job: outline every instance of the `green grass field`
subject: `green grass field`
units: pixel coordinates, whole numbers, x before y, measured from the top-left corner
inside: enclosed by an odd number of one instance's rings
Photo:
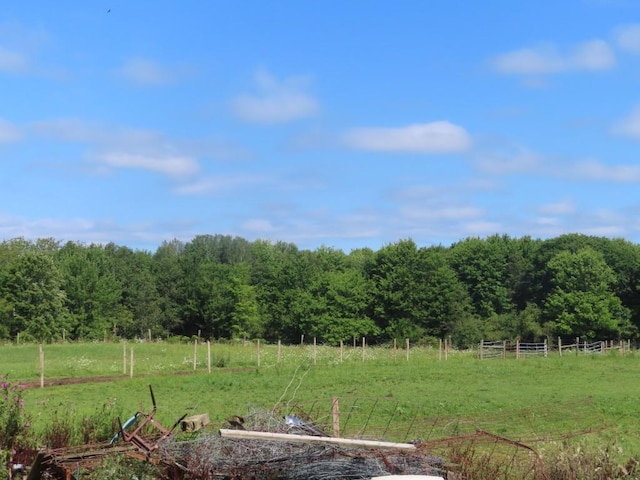
[[[477,360],[473,352],[453,352],[441,359],[437,349],[413,349],[407,361],[404,352],[381,348],[367,348],[363,359],[361,348],[346,348],[341,359],[338,348],[288,347],[262,346],[259,367],[257,346],[212,345],[212,372],[208,374],[206,345],[198,348],[195,372],[193,368],[194,345],[135,343],[135,367],[133,379],[123,369],[123,345],[98,343],[79,345],[45,345],[45,378],[116,376],[111,381],[30,388],[24,392],[25,405],[37,432],[55,415],[64,415],[77,421],[108,405],[111,413],[127,418],[138,410],[149,411],[151,407],[148,385],[152,385],[158,405],[157,419],[168,426],[185,413],[208,413],[214,425],[220,425],[228,416],[277,407],[284,413],[296,406],[320,422],[329,424],[333,396],[339,399],[342,436],[365,436],[398,441],[429,440],[473,432],[477,428],[540,448],[567,438],[614,449],[621,458],[640,457],[640,426],[637,421],[640,405],[640,357],[637,353],[594,355],[551,355],[547,358]],[[0,346],[0,371],[14,381],[39,381],[38,346]]]

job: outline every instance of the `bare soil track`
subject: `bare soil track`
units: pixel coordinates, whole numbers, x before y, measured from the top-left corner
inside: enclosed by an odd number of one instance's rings
[[[42,385],[44,387],[67,385],[72,385],[90,383],[95,383],[122,380],[130,377],[127,375],[120,374],[122,375],[83,377],[69,377],[49,379],[50,380],[45,379]],[[40,379],[32,381],[20,382],[25,389],[35,388],[39,388],[41,385]],[[242,371],[249,371],[253,368],[228,368],[224,369],[218,369],[214,371],[217,373],[230,373]],[[178,371],[167,375],[180,376],[196,375],[196,372],[188,371]],[[141,378],[153,376],[150,374],[143,375],[137,375],[137,378]]]

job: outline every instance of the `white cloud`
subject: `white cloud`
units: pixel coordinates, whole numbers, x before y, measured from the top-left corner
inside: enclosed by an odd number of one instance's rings
[[[503,227],[500,223],[487,221],[477,221],[475,222],[470,222],[464,225],[464,229],[469,235],[476,236],[486,236],[490,235],[499,234],[504,231]]]
[[[595,160],[587,160],[583,162],[575,164],[568,170],[568,174],[573,176],[574,178],[598,181],[607,181],[619,183],[635,183],[640,182],[640,165],[607,165]]]
[[[1,118],[0,119],[0,144],[5,143],[9,143],[18,141],[23,137],[19,129],[9,122]]]
[[[614,34],[616,42],[621,49],[636,53],[640,53],[640,24],[631,24],[629,25],[621,26],[615,30]]]
[[[59,118],[36,122],[31,125],[31,129],[36,135],[58,141],[77,143],[93,143],[113,148],[113,145],[133,147],[138,146],[162,145],[167,141],[156,131],[114,126],[96,122],[90,122],[73,118]]]
[[[437,121],[423,124],[415,124],[404,127],[394,128],[374,127],[356,128],[347,132],[344,137],[345,144],[356,149],[378,152],[436,153],[449,153],[467,150],[471,143],[470,137],[464,128],[453,124],[447,121]]]
[[[318,102],[314,97],[305,92],[307,82],[303,78],[293,77],[279,82],[266,71],[259,71],[256,75],[255,82],[259,90],[259,94],[245,94],[237,96],[232,102],[231,107],[233,114],[244,121],[266,124],[273,124],[284,123],[308,117],[315,115],[319,110]]]
[[[562,201],[554,203],[545,204],[538,207],[538,211],[544,214],[549,215],[558,215],[569,214],[575,212],[576,207],[573,201],[569,200],[562,200]]]
[[[272,233],[276,230],[271,220],[267,219],[261,219],[253,218],[246,221],[240,226],[243,231],[250,232],[257,235]]]
[[[538,169],[543,165],[544,159],[539,155],[520,147],[511,147],[506,151],[498,151],[480,155],[474,161],[475,166],[480,170],[486,173],[501,175],[515,174],[532,172]]]
[[[634,138],[640,139],[640,106],[636,106],[629,115],[621,120],[613,126],[612,131],[613,133]]]
[[[493,66],[501,73],[514,74],[540,74],[553,73],[562,70],[563,62],[559,55],[553,47],[547,46],[542,47],[530,48],[525,48],[497,56],[492,61]]]
[[[192,175],[199,171],[199,165],[193,158],[177,156],[154,156],[126,153],[107,153],[97,157],[104,165],[115,168],[134,168],[154,171],[172,177],[182,177]]]
[[[14,51],[9,50],[0,46],[0,72],[12,73],[12,74],[24,72],[27,68],[28,64],[27,58],[23,55]]]
[[[206,178],[182,185],[174,189],[175,193],[181,195],[201,195],[226,191],[250,185],[254,185],[267,182],[269,179],[263,176],[251,175],[244,176],[241,175],[237,176],[215,177]]]
[[[563,54],[559,52],[555,46],[549,44],[530,48],[525,48],[517,50],[494,57],[491,63],[498,72],[509,74],[532,75],[539,75],[578,70],[604,70],[615,66],[615,57],[613,51],[605,41],[599,40],[593,40],[579,44],[570,52]]]
[[[157,86],[166,85],[174,82],[177,78],[176,72],[165,67],[156,62],[147,59],[139,58],[134,58],[126,62],[117,72],[124,79],[135,84],[145,86]]]
[[[404,207],[400,208],[400,212],[405,219],[425,221],[457,220],[475,218],[481,216],[484,212],[481,208],[471,205],[447,206],[440,206],[428,205],[426,206],[420,206]]]
[[[616,62],[614,53],[606,41],[599,40],[592,40],[584,43],[578,46],[572,54],[568,58],[566,67],[570,70],[604,70],[614,67]]]

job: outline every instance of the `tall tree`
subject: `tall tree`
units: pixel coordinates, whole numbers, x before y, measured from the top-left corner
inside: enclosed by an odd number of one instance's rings
[[[181,265],[181,259],[184,254],[185,244],[175,238],[174,240],[162,243],[153,256],[153,263],[152,268],[158,294],[159,323],[164,331],[173,334],[184,333],[183,322],[183,307],[185,303],[185,286],[186,278]]]
[[[551,273],[552,290],[545,303],[545,313],[550,333],[563,336],[577,336],[587,339],[616,339],[631,333],[631,328],[629,311],[622,304],[619,298],[612,292],[611,287],[615,281],[615,274],[605,261],[600,253],[590,248],[584,248],[574,253],[567,251],[560,252],[549,261],[548,266]]]
[[[429,322],[423,307],[423,300],[424,272],[416,244],[413,240],[403,240],[393,244],[387,245],[377,252],[375,260],[368,269],[367,274],[374,286],[373,300],[371,304],[371,316],[384,334],[386,339],[401,338],[409,338],[413,340],[419,340],[426,334],[425,325]]]
[[[69,242],[56,253],[55,259],[62,276],[62,287],[65,292],[65,303],[70,315],[70,327],[69,338],[91,339],[102,338],[105,332],[112,332],[114,320],[117,316],[118,304],[121,297],[121,287],[116,278],[113,265],[101,246],[96,245],[84,246]]]
[[[451,266],[456,272],[459,278],[466,286],[477,314],[482,318],[488,318],[495,314],[500,314],[511,311],[513,305],[508,286],[508,263],[510,240],[509,236],[493,236],[485,240],[477,238],[469,238],[452,246],[449,257]]]
[[[150,252],[139,250],[133,250],[127,247],[120,247],[113,244],[106,244],[105,249],[117,273],[117,280],[121,287],[121,297],[119,301],[119,308],[117,314],[117,328],[118,334],[129,338],[137,336],[146,337],[150,331],[152,335],[164,335],[168,333],[162,328],[160,302],[153,270],[153,258]]]
[[[11,306],[12,314],[14,321],[9,335],[14,337],[21,329],[39,341],[48,341],[62,337],[63,330],[68,328],[68,312],[65,307],[65,295],[62,289],[62,278],[50,254],[33,251],[27,251],[14,260],[10,265],[4,277],[0,288],[2,295]]]

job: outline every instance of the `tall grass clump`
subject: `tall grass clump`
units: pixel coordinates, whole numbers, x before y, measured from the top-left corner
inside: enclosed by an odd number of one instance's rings
[[[25,405],[22,395],[24,388],[23,386],[10,382],[6,376],[0,374],[0,462],[4,468],[3,471],[6,472],[15,455],[20,451],[27,448],[29,443],[30,423],[29,418],[24,409]]]
[[[121,409],[117,407],[115,401],[109,401],[96,408],[91,413],[80,414],[72,408],[61,406],[50,411],[47,423],[38,436],[39,441],[48,448],[62,448],[72,446],[102,443],[109,440],[118,429],[118,418],[122,418]]]

